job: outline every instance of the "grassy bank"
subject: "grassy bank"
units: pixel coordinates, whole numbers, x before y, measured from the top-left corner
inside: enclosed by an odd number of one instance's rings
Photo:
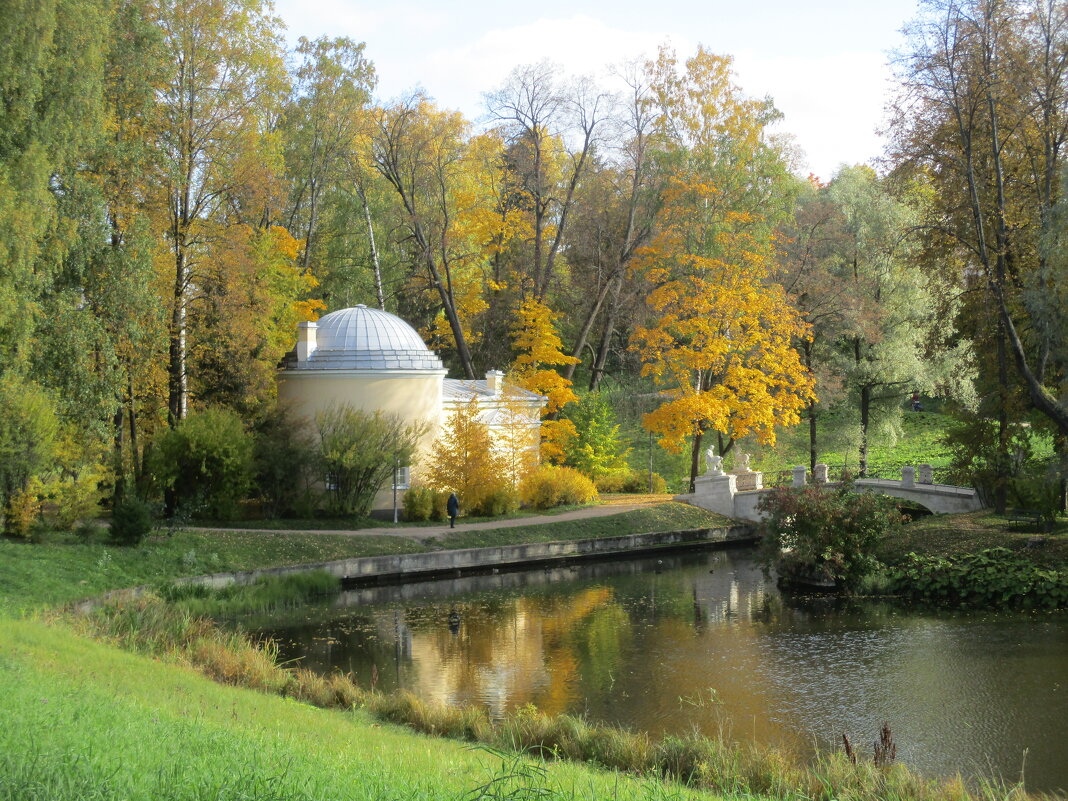
[[[363,556],[427,551],[426,546],[402,537],[380,536],[309,535],[296,532],[267,533],[180,531],[170,534],[155,534],[136,547],[116,546],[106,541],[103,533],[85,542],[71,535],[50,535],[37,544],[0,538],[0,609],[13,612],[61,604],[113,590],[160,582],[180,577]]]
[[[1012,520],[1009,516],[996,514],[989,509],[966,514],[927,516],[901,528],[895,536],[882,542],[877,554],[881,561],[891,564],[899,564],[910,551],[919,555],[951,558],[977,553],[988,548],[1005,547],[1041,567],[1068,571],[1068,521],[1062,518],[1052,532],[1043,535],[1040,543],[1032,542],[1036,535],[1033,525]]]
[[[460,799],[497,778],[491,797],[536,797],[657,799],[677,796],[662,785],[565,764],[540,767],[528,763],[510,772],[511,761],[446,740],[421,735],[375,721],[366,712],[321,710],[293,700],[210,682],[183,665],[164,663],[81,638],[67,628],[22,619],[0,625],[0,701],[6,726],[0,727],[0,799],[7,801],[205,801],[333,799]]]
[[[48,534],[37,544],[0,538],[0,609],[14,612],[62,604],[112,590],[157,583],[181,577],[286,565],[311,563],[355,557],[421,552],[433,548],[453,548],[618,535],[723,525],[725,518],[682,504],[668,501],[651,507],[587,521],[563,521],[542,525],[458,532],[435,543],[423,543],[404,537],[402,533],[375,535],[314,534],[292,531],[265,532],[176,530],[172,533],[157,533],[135,547],[117,546],[108,542],[102,529],[86,540],[71,534]]]
[[[39,624],[22,621],[8,634],[0,636],[0,650],[26,663],[24,641],[35,640],[38,650],[29,658],[47,673],[75,677],[92,692],[105,683],[106,689],[92,701],[114,693],[121,715],[115,719],[111,708],[98,715],[94,705],[68,723],[62,743],[45,745],[73,760],[74,766],[93,765],[95,753],[85,757],[72,749],[80,742],[100,742],[100,730],[82,731],[102,717],[119,722],[132,715],[135,729],[149,720],[167,736],[169,720],[156,707],[171,704],[172,665],[138,661],[127,653],[119,656],[77,636],[86,631],[130,650],[202,671],[222,683],[250,687],[291,700],[279,707],[239,690],[197,689],[180,688],[173,699],[182,715],[193,714],[189,733],[195,741],[204,718],[222,738],[234,727],[239,737],[263,725],[276,734],[297,731],[302,743],[289,754],[306,783],[323,780],[317,769],[323,755],[305,744],[321,740],[329,757],[336,733],[320,734],[321,726],[337,719],[325,710],[320,723],[304,704],[344,710],[358,737],[380,742],[371,718],[511,752],[523,751],[547,761],[516,760],[508,770],[523,786],[491,788],[491,792],[469,798],[701,798],[707,790],[723,798],[772,798],[802,801],[845,798],[863,801],[890,798],[964,801],[1025,796],[1020,792],[987,785],[969,791],[959,779],[934,781],[921,778],[899,764],[876,765],[862,755],[854,764],[842,753],[824,754],[808,764],[778,749],[691,736],[654,740],[647,735],[593,724],[570,716],[547,716],[531,708],[520,709],[502,721],[491,722],[481,710],[436,706],[406,693],[386,694],[360,689],[344,676],[323,677],[306,670],[278,666],[272,648],[256,648],[241,637],[148,596],[99,608],[93,615],[45,630]],[[420,770],[407,762],[407,748],[423,747],[422,741],[406,744],[399,734],[375,751],[381,771],[374,779],[387,798],[458,797],[463,788],[447,784],[443,793],[396,779],[395,769]],[[30,779],[25,762],[41,755],[37,740],[13,740],[8,771]],[[462,775],[455,743],[440,741],[440,763],[417,775],[425,782],[442,773]],[[139,749],[134,769],[150,794],[159,757],[152,749]],[[18,715],[34,714],[42,692],[56,692],[47,686],[32,689],[15,710]],[[243,761],[231,775],[249,775],[249,765],[268,767],[274,763],[249,756],[264,749],[234,752]],[[218,780],[228,778],[224,758],[219,767],[210,766],[204,787],[223,798]],[[84,780],[88,788],[109,770],[107,763]],[[301,709],[302,721],[286,721],[286,708]],[[325,795],[332,798],[376,797],[360,788],[359,794]],[[0,692],[3,688],[10,660],[0,663]],[[568,762],[615,769],[618,773],[603,773]],[[287,778],[268,775],[267,789]],[[151,695],[154,674],[163,696]],[[294,797],[288,787],[274,797]],[[98,797],[120,797],[109,788]],[[189,765],[190,773],[203,770],[197,764]],[[248,703],[264,711],[249,713]],[[211,694],[208,704],[196,698]],[[556,782],[566,774],[571,783]]]
[[[610,537],[638,533],[726,527],[737,524],[729,518],[686,504],[669,501],[615,516],[565,521],[487,530],[466,530],[462,527],[433,541],[439,548],[452,549]]]

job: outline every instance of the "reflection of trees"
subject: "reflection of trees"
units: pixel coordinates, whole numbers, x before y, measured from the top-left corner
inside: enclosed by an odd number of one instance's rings
[[[403,682],[421,696],[445,703],[483,702],[493,715],[500,715],[515,706],[530,703],[551,712],[562,712],[574,706],[581,665],[576,652],[576,634],[589,628],[583,622],[612,601],[612,589],[598,585],[573,594],[536,595],[489,607],[473,602],[454,605],[461,621],[456,633],[451,632],[444,616],[448,610],[429,615],[411,610],[406,616],[411,642],[411,665]]]

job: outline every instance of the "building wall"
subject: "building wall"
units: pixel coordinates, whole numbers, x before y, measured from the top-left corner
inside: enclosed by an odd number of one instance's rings
[[[395,414],[407,422],[426,422],[427,428],[419,443],[420,457],[412,472],[417,475],[419,463],[424,461],[442,425],[442,380],[446,371],[407,372],[395,371],[334,371],[288,370],[280,372],[278,387],[279,401],[299,423],[313,433],[315,414],[334,405],[346,404],[358,409]],[[393,490],[388,486],[376,496],[373,508],[377,510],[392,510]]]

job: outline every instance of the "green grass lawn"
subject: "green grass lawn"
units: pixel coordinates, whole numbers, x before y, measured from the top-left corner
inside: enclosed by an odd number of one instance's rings
[[[52,606],[98,595],[105,591],[161,582],[180,577],[367,556],[533,542],[613,536],[637,533],[721,526],[727,519],[682,503],[668,502],[604,518],[475,531],[460,530],[442,539],[423,543],[400,536],[349,536],[338,534],[309,534],[296,531],[248,532],[229,530],[198,531],[178,530],[171,534],[156,533],[134,548],[107,543],[103,529],[86,541],[69,534],[47,533],[42,542],[32,543],[0,538],[0,610],[18,612],[34,608]]]
[[[902,466],[928,463],[937,468],[948,467],[951,456],[950,449],[939,441],[954,420],[949,416],[934,412],[909,412],[902,413],[900,431],[873,431],[870,438],[868,459],[869,465],[877,469],[898,469]],[[742,443],[739,447],[753,454],[752,468],[772,472],[788,470],[797,465],[808,465],[809,461],[807,420],[798,425],[782,431],[775,447],[767,447],[754,443]],[[853,432],[843,430],[834,414],[825,414],[818,426],[819,460],[835,469],[845,466],[855,471],[859,465],[858,443],[851,441],[854,437]]]
[[[551,798],[556,799],[651,799],[680,797],[669,786],[567,763],[545,765],[541,776],[530,762],[520,762],[522,776],[499,783],[492,794],[477,796],[471,792],[506,773],[500,757],[447,740],[416,734],[402,728],[375,722],[365,713],[321,710],[292,700],[214,683],[191,670],[87,640],[61,625],[49,626],[33,620],[4,620],[0,632],[0,709],[5,725],[0,728],[0,800],[11,801],[278,801],[369,799]],[[706,794],[686,790],[685,798],[712,798]]]
[[[937,556],[950,557],[976,553],[987,548],[1007,547],[1039,565],[1046,568],[1068,569],[1068,520],[1062,517],[1052,533],[1043,536],[1042,544],[1035,546],[1029,545],[1029,540],[1036,536],[1033,526],[1011,521],[1008,516],[999,515],[989,510],[959,515],[934,515],[920,518],[914,522],[901,528],[898,534],[880,545],[878,555],[884,562],[897,563],[910,551],[923,556]]]
[[[728,518],[687,504],[669,501],[615,516],[488,530],[464,531],[462,525],[456,531],[432,541],[439,547],[449,549],[469,548],[527,543],[623,536],[628,534],[722,527],[736,524]]]
[[[171,535],[155,534],[136,547],[117,546],[105,541],[103,532],[85,543],[70,535],[48,534],[41,543],[32,543],[0,538],[0,609],[16,611],[65,603],[108,591],[192,575],[374,555],[419,552],[428,547],[406,538],[385,536],[308,535],[297,532],[255,533],[228,531],[177,531]]]
[[[390,520],[372,517],[356,518],[251,518],[225,521],[211,520],[193,520],[191,525],[221,529],[246,528],[305,531],[310,530],[355,530],[373,528],[389,529],[399,527],[434,527],[442,525],[442,521],[434,520],[409,522],[404,520],[402,509],[399,523],[394,523]],[[523,509],[496,517],[464,516],[464,522],[482,522],[494,520],[520,519],[538,516],[559,514],[584,507],[572,505],[546,510],[531,510]]]

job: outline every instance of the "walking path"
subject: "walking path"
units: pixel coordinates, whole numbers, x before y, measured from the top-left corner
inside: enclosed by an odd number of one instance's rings
[[[462,518],[458,520],[455,530],[446,525],[422,526],[375,527],[352,530],[322,529],[274,529],[189,526],[185,529],[195,531],[215,531],[222,530],[249,533],[284,533],[297,532],[305,534],[325,534],[349,536],[387,536],[402,537],[421,541],[442,536],[451,532],[508,528],[605,517],[624,513],[670,500],[670,496],[656,495],[640,495],[608,500],[597,505],[555,514],[549,514],[498,520],[489,520],[473,523],[464,523]]]

